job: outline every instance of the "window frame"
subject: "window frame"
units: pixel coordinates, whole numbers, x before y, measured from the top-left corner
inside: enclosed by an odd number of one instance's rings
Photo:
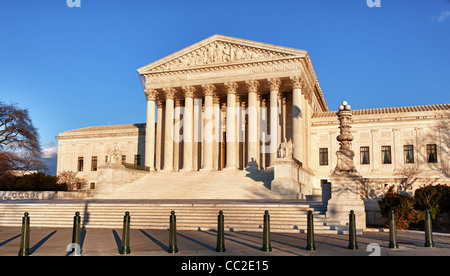
[[[319,148],[319,166],[327,166],[329,165],[328,158],[328,148]]]
[[[407,164],[413,164],[415,163],[414,150],[414,146],[412,145],[404,145],[403,148],[404,148],[403,152],[404,158],[404,163]],[[411,155],[410,159],[408,159],[409,152]]]
[[[438,163],[437,146],[436,144],[428,144],[426,145],[427,163]],[[432,160],[430,161],[431,158],[430,158],[432,155],[434,160]]]
[[[368,146],[361,146],[360,149],[360,164],[363,165],[370,165],[370,147]],[[366,155],[367,155],[367,157],[363,156]]]
[[[77,166],[77,172],[83,172],[84,168],[84,157],[78,157]]]
[[[91,171],[97,171],[98,165],[98,157],[96,156],[92,156],[91,159]]]
[[[382,164],[392,164],[392,149],[391,145],[387,145],[385,146],[381,146],[381,158]],[[385,162],[386,153],[388,154],[389,162]]]

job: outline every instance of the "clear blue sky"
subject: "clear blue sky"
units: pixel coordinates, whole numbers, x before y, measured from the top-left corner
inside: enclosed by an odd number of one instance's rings
[[[342,100],[347,100],[353,109],[450,103],[450,0],[381,0],[381,8],[369,8],[364,0],[301,0],[215,1],[81,0],[81,8],[69,8],[64,0],[0,0],[0,100],[29,109],[33,122],[39,130],[42,146],[46,148],[57,143],[55,137],[61,132],[86,126],[146,122],[146,102],[138,74],[137,69],[215,34],[219,34],[305,50],[309,52],[330,110],[336,110]]]

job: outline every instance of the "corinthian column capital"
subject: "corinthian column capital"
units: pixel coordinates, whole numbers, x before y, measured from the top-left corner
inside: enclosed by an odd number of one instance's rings
[[[144,91],[147,101],[155,101],[156,99],[157,90],[153,89],[145,89]]]
[[[259,82],[256,80],[248,80],[246,81],[245,82],[249,93],[250,92],[257,92],[257,90],[259,86]]]
[[[182,87],[182,88],[184,95],[185,98],[193,98],[194,96],[194,92],[195,94],[196,88],[193,86],[186,86]]]
[[[165,98],[168,99],[174,99],[175,97],[175,88],[171,87],[165,87],[167,88],[163,88],[163,90],[165,94]]]
[[[227,94],[236,94],[237,88],[238,88],[238,84],[235,82],[227,82],[223,84],[225,85]]]
[[[293,90],[294,89],[301,89],[303,85],[303,81],[301,77],[299,76],[291,76],[290,78]]]
[[[270,78],[267,80],[270,87],[270,91],[279,91],[280,86],[281,84],[281,80],[278,78]]]
[[[213,96],[215,88],[217,88],[212,84],[206,84],[202,85],[202,88],[205,96]]]

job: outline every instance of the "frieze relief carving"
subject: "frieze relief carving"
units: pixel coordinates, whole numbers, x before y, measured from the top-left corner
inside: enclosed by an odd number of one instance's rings
[[[241,61],[249,61],[253,60],[277,58],[290,56],[287,54],[271,51],[235,44],[217,41],[188,53],[169,62],[152,69],[152,71],[162,71],[180,68],[216,64],[227,63]]]

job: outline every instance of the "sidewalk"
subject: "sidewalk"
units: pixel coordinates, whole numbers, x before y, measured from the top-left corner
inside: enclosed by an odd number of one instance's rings
[[[249,232],[225,232],[225,242],[226,252],[222,253],[215,252],[217,238],[215,231],[177,231],[177,243],[179,252],[175,254],[167,253],[169,238],[169,230],[131,229],[130,240],[131,256],[280,256],[367,256],[371,254],[385,256],[450,256],[450,237],[434,235],[435,248],[424,248],[425,238],[423,233],[397,231],[399,249],[389,249],[389,232],[383,232],[369,231],[357,236],[358,250],[348,250],[348,235],[315,235],[316,251],[305,251],[307,234],[277,233],[271,233],[271,240],[272,252],[261,252],[263,233]],[[72,228],[30,228],[30,250],[32,256],[65,256],[67,247],[71,243],[72,235]],[[119,250],[121,246],[122,229],[83,229],[81,237],[82,256],[119,256]],[[21,233],[21,227],[0,227],[0,256],[17,256],[20,247]]]

